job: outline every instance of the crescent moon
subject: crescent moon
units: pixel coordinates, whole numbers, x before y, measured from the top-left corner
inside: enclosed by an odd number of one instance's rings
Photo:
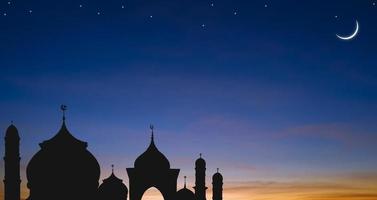
[[[359,24],[357,20],[356,21],[356,28],[352,35],[348,36],[339,36],[337,33],[336,35],[339,39],[344,40],[350,40],[352,39],[358,34],[359,30]]]

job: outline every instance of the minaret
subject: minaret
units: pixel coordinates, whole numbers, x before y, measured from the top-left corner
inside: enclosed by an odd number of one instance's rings
[[[206,200],[206,190],[207,188],[205,183],[205,179],[206,173],[205,175],[206,167],[206,163],[204,159],[202,158],[202,154],[200,154],[200,158],[196,160],[195,165],[195,170],[196,172],[195,177],[196,175],[195,188],[194,186],[196,200]]]
[[[212,200],[222,200],[223,198],[223,194],[222,196],[223,190],[223,178],[221,174],[219,172],[219,168],[217,168],[217,173],[214,174],[212,178],[212,183],[213,187],[212,189],[213,191]]]
[[[17,128],[12,123],[6,131],[5,138],[5,146],[4,167],[5,171],[4,176],[4,200],[20,200],[20,182],[21,184],[20,175],[20,164],[19,143],[20,139]]]

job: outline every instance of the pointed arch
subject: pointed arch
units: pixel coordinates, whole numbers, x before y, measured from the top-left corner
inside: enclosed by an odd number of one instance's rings
[[[144,192],[142,196],[141,200],[163,200],[165,199],[163,195],[160,190],[155,187],[151,187],[144,191]]]

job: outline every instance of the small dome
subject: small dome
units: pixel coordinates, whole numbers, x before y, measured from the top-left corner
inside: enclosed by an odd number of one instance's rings
[[[20,138],[18,132],[17,128],[12,124],[7,128],[5,137],[8,138],[14,138],[18,139]]]
[[[205,168],[206,164],[205,160],[202,158],[202,154],[200,154],[200,158],[197,159],[195,163],[195,165],[196,167]]]
[[[215,181],[222,181],[223,180],[223,176],[218,172],[216,173],[212,176],[212,180]]]
[[[118,178],[118,176],[117,178],[113,172],[109,177],[103,180],[103,183],[122,183],[124,185],[122,182],[123,182],[123,180]]]
[[[135,168],[150,169],[170,169],[170,164],[168,160],[157,148],[154,143],[154,141],[153,136],[150,144],[146,151],[139,156],[135,161],[134,166]]]
[[[115,176],[116,175],[112,172],[110,176],[108,178],[104,179],[98,190],[99,192],[100,200],[113,199],[123,199],[123,200],[127,198],[128,190],[127,186],[124,184],[122,180]]]
[[[222,183],[223,179],[223,177],[219,172],[217,168],[217,172],[213,175],[212,179],[214,183],[215,182],[221,181]]]
[[[185,188],[182,189],[178,191],[176,195],[176,199],[181,200],[195,200],[195,196],[193,192],[185,187]]]

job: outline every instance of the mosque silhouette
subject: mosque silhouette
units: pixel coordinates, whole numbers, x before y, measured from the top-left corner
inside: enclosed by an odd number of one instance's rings
[[[32,158],[28,164],[26,169],[27,179],[27,186],[30,192],[27,200],[127,200],[128,194],[130,200],[141,200],[145,191],[152,187],[158,188],[165,200],[206,200],[206,191],[207,189],[205,181],[206,171],[206,163],[202,156],[195,161],[195,180],[194,193],[186,187],[186,176],[185,179],[184,187],[177,192],[177,181],[180,170],[170,168],[169,160],[158,149],[155,144],[154,139],[153,126],[151,126],[151,140],[147,150],[143,153],[135,160],[133,168],[127,168],[129,180],[129,189],[114,173],[114,169],[108,178],[104,179],[102,184],[99,186],[100,170],[100,166],[96,159],[87,149],[87,143],[75,138],[68,130],[65,121],[65,114],[66,106],[62,105],[63,118],[61,127],[57,134],[50,139],[39,144],[40,149]],[[20,200],[20,158],[19,145],[20,139],[17,128],[12,124],[6,129],[5,140],[5,146],[4,167],[5,171],[4,184],[4,200]],[[223,176],[217,171],[212,178],[212,200],[222,200]]]

